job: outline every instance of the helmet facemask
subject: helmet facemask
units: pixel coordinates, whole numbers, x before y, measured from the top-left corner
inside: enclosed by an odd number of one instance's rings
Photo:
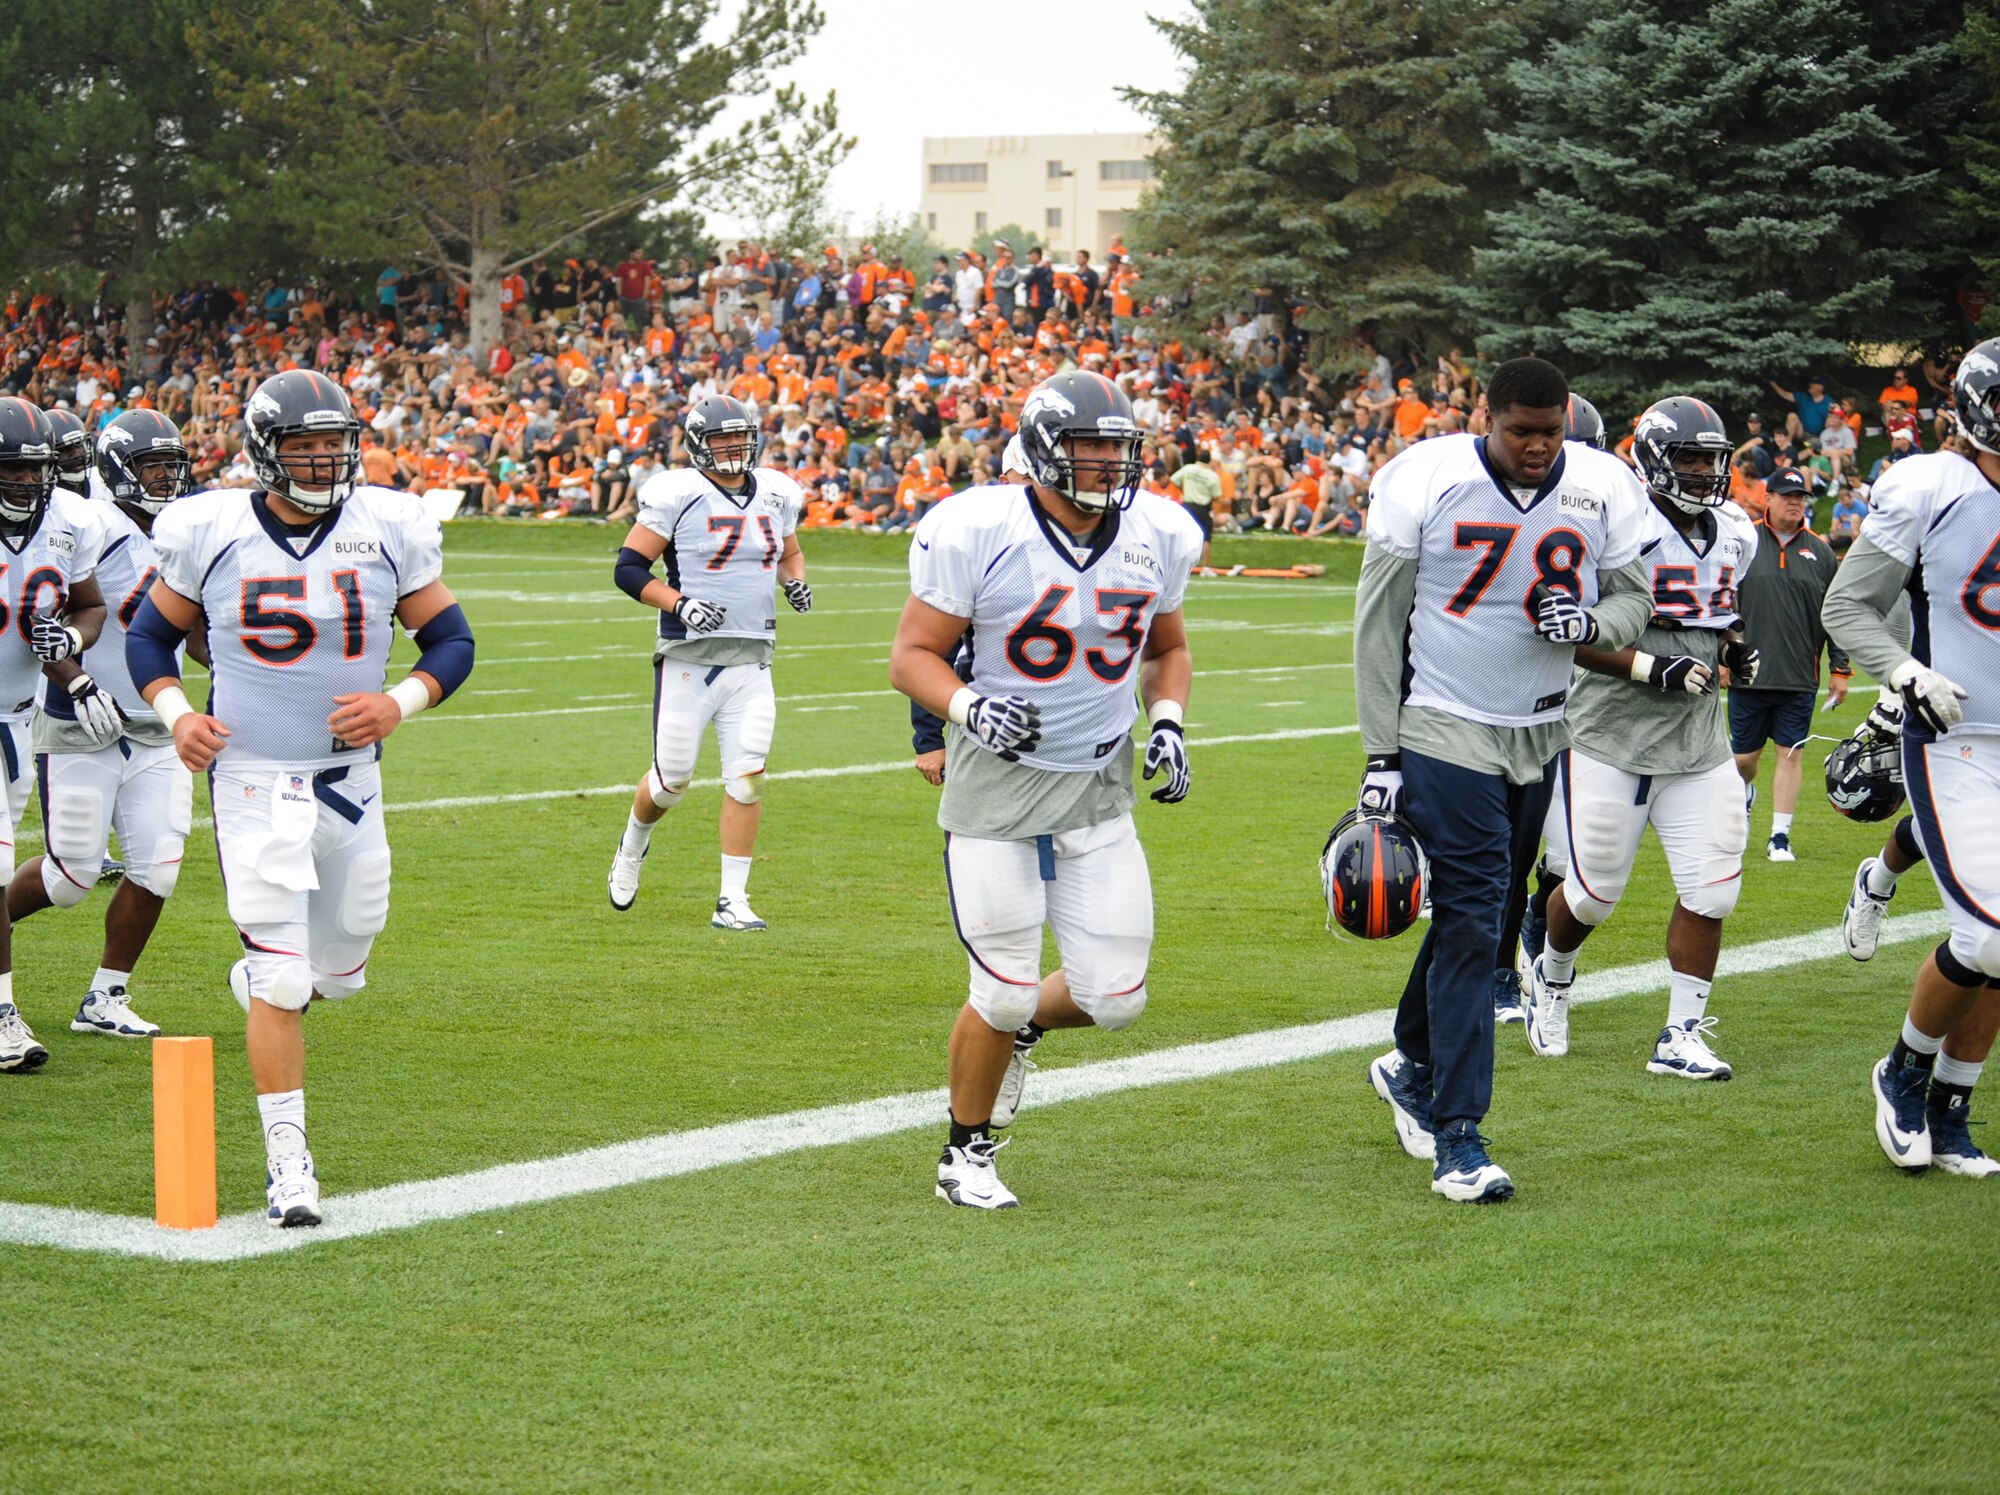
[[[1040,453],[1032,475],[1038,484],[1058,493],[1081,512],[1098,515],[1109,509],[1123,510],[1130,507],[1143,476],[1139,432],[1128,422],[1116,422],[1115,429],[1101,429],[1114,423],[1107,418],[1097,430],[1065,430],[1056,438],[1053,450]],[[1072,454],[1078,440],[1112,441],[1121,455],[1109,458],[1078,458]]]
[[[80,439],[58,448],[56,463],[56,481],[58,485],[80,495],[88,493],[88,477],[91,465],[90,446],[87,438]]]
[[[33,522],[49,498],[55,486],[56,464],[51,456],[0,462],[0,525],[16,530]]]
[[[284,453],[286,439],[321,433],[312,427],[289,428],[248,443],[256,473],[267,490],[304,514],[322,516],[350,498],[360,475],[360,446],[358,426],[350,424],[346,428],[332,427],[343,439],[339,451],[304,454]]]
[[[1727,500],[1730,488],[1730,450],[1726,438],[1703,433],[1696,440],[1664,447],[1664,464],[1647,471],[1649,489],[1686,513],[1696,514],[1719,507]],[[1689,457],[1701,458],[1701,465],[1691,471],[1682,467],[1682,462]]]
[[[762,432],[755,424],[742,421],[730,421],[700,432],[687,431],[685,439],[690,459],[700,471],[727,477],[743,477],[755,467],[761,454]]]

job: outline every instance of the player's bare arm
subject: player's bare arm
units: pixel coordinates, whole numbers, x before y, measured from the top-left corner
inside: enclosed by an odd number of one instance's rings
[[[334,697],[335,708],[327,722],[334,735],[356,747],[369,746],[386,738],[405,718],[440,703],[449,692],[437,675],[423,668],[422,658],[404,681],[387,691],[340,694]],[[396,611],[398,622],[421,639],[425,629],[458,604],[448,587],[441,580],[432,582],[399,600]],[[464,642],[468,670],[471,645],[468,633]]]
[[[890,685],[940,718],[947,718],[954,696],[965,687],[949,662],[970,621],[943,611],[912,597],[905,604],[890,655]]]
[[[1161,703],[1172,703],[1185,709],[1191,689],[1192,663],[1182,610],[1156,617],[1148,634],[1141,658],[1141,698],[1150,714]]]

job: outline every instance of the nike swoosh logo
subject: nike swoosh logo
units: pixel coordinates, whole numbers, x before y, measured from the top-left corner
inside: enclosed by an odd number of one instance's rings
[[[917,543],[920,548],[927,551],[931,548],[928,542],[924,542],[918,539]]]
[[[380,794],[372,794],[359,800],[359,805],[365,807],[374,801]]]
[[[1890,1131],[1889,1142],[1892,1150],[1899,1156],[1906,1156],[1914,1144],[1899,1144],[1896,1140],[1893,1125]]]

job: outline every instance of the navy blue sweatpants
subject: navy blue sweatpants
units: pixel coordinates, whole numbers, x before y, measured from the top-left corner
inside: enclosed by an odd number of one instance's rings
[[[1432,1126],[1482,1120],[1490,1106],[1494,1046],[1493,979],[1509,890],[1524,881],[1534,864],[1553,787],[1553,761],[1538,783],[1517,787],[1502,777],[1404,750],[1405,813],[1419,832],[1429,858],[1433,915],[1398,1008],[1395,1026],[1396,1046],[1409,1059],[1432,1066]]]

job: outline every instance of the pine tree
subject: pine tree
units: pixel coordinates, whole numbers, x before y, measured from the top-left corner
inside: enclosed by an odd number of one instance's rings
[[[2000,335],[2000,0],[1973,0],[1966,6],[1964,27],[1956,45],[1957,57],[1972,88],[1972,97],[1959,122],[1961,127],[1950,145],[1963,165],[1963,176],[1954,183],[1953,200],[1960,242],[1973,246],[1974,276],[1968,279],[1966,290],[1986,298],[1983,322],[1973,331],[1982,336]]]
[[[1553,39],[1540,57],[1509,69],[1521,105],[1517,124],[1494,138],[1495,153],[1519,175],[1519,192],[1489,214],[1494,242],[1474,255],[1478,273],[1467,303],[1491,359],[1535,351],[1563,366],[1584,394],[1627,410],[1670,390],[1733,405],[1846,354],[1852,344],[1907,336],[1924,268],[1897,250],[1896,216],[1932,212],[1942,185],[1910,122],[1886,119],[1882,107],[1946,61],[1936,40],[1891,49],[1859,7],[1836,0],[1728,0],[1700,7],[1649,0],[1594,0],[1575,36]]]

